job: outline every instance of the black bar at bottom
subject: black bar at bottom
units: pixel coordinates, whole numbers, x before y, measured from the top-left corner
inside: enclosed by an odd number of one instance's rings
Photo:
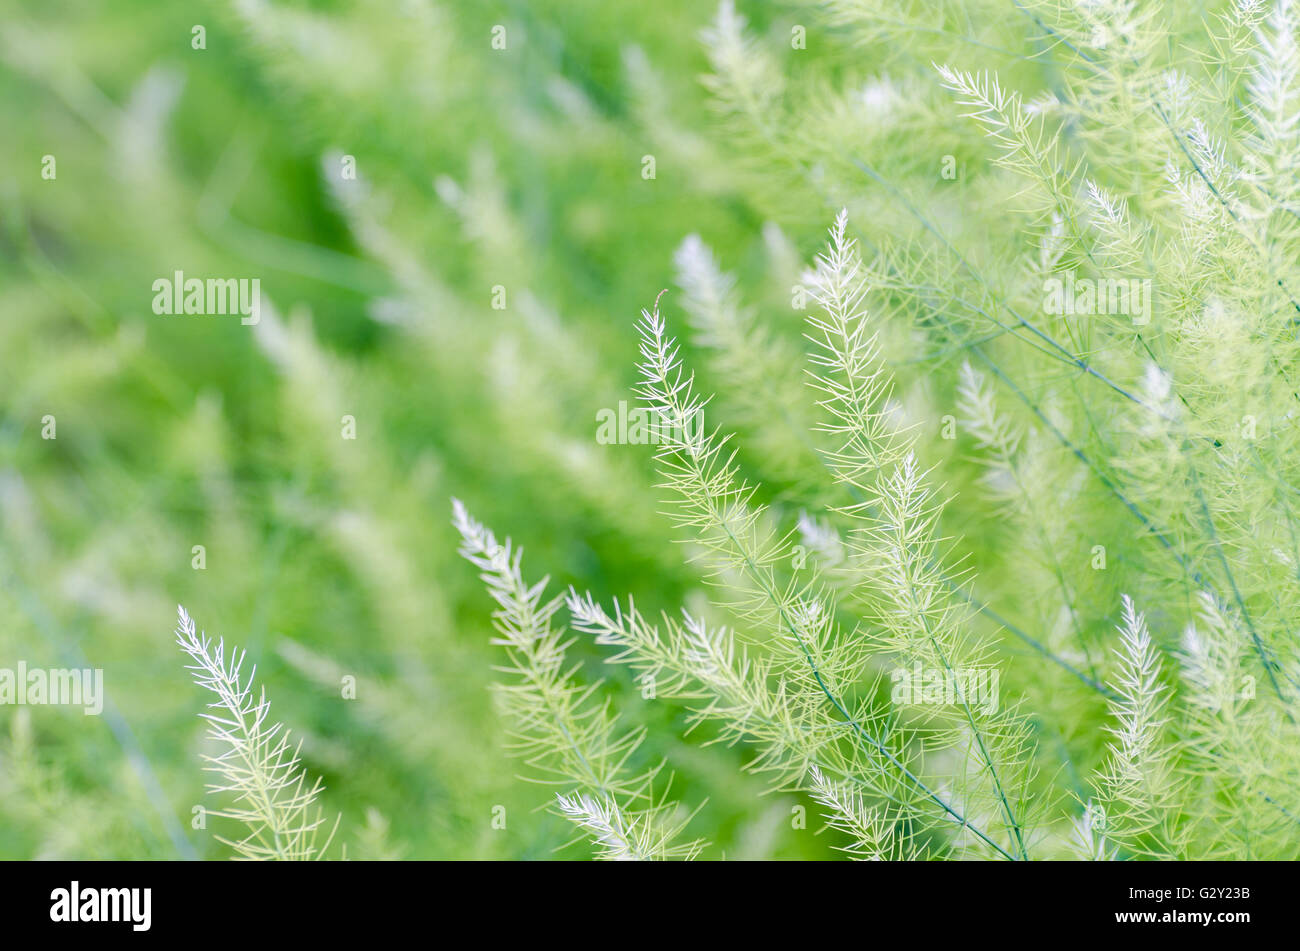
[[[514,932],[527,941],[613,941],[657,931],[660,940],[697,940],[712,933],[731,938],[752,928],[827,929],[843,938],[846,928],[865,941],[903,929],[927,939],[1024,934],[1026,928],[1045,928],[1071,936],[1132,933],[1185,937],[1194,930],[1224,941],[1257,929],[1294,932],[1295,906],[1291,863],[702,863],[659,865],[572,863],[320,863],[308,865],[240,863],[94,862],[11,863],[0,863],[0,914],[6,938],[27,934],[92,936],[112,932],[119,938],[226,936],[228,940],[371,937],[414,929],[435,943],[468,932],[484,938]]]

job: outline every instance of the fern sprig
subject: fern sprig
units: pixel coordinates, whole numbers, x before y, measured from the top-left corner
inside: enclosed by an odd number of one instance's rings
[[[653,789],[663,763],[638,772],[628,767],[644,740],[644,729],[621,731],[610,701],[595,700],[600,683],[580,684],[576,666],[568,662],[566,632],[551,622],[563,598],[543,600],[548,578],[529,585],[522,577],[522,551],[508,540],[499,544],[491,530],[473,518],[460,501],[453,498],[453,523],[462,538],[461,554],[476,567],[498,607],[493,617],[498,635],[493,642],[506,648],[508,666],[501,670],[513,679],[497,686],[497,698],[511,729],[514,752],[536,770],[534,781],[564,787],[553,803],[559,812],[587,832],[606,858],[665,859],[694,857],[704,843],[680,838],[689,817]]]
[[[208,738],[222,749],[218,755],[204,754],[205,768],[220,779],[207,787],[215,794],[234,793],[234,806],[211,814],[241,822],[249,829],[242,839],[217,838],[244,858],[256,860],[306,860],[323,858],[334,837],[339,819],[328,827],[317,802],[322,786],[320,779],[309,784],[299,758],[301,743],[291,744],[288,730],[270,720],[270,703],[263,690],[254,691],[256,666],[243,675],[246,652],[232,648],[228,654],[223,640],[213,641],[200,631],[183,607],[178,606],[177,643],[193,662],[188,667],[197,685],[217,695],[208,707],[219,712],[202,714],[208,725]]]
[[[1154,857],[1175,857],[1178,853],[1175,823],[1178,794],[1174,757],[1166,733],[1169,722],[1166,712],[1168,688],[1160,682],[1161,664],[1145,619],[1128,596],[1123,595],[1118,666],[1112,686],[1121,699],[1110,704],[1115,723],[1109,729],[1115,739],[1110,745],[1110,758],[1098,781],[1099,800],[1108,818],[1108,834],[1111,840],[1133,853]]]

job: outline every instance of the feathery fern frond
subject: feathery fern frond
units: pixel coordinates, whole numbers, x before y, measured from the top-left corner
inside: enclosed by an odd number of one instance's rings
[[[777,637],[755,641],[764,646],[798,711],[819,711],[816,719],[831,718],[815,729],[835,729],[846,746],[846,772],[862,780],[888,774],[892,787],[876,791],[886,797],[921,804],[924,811],[936,806],[947,819],[958,821],[985,844],[1006,857],[1012,856],[906,765],[910,753],[867,724],[883,722],[885,712],[873,708],[869,690],[855,701],[869,639],[845,638],[833,616],[820,608],[822,599],[815,569],[784,581],[785,571],[777,565],[787,544],[763,525],[764,507],[752,505],[753,489],[738,480],[731,459],[720,456],[727,441],[698,426],[689,431],[686,424],[704,405],[694,393],[693,379],[682,367],[675,341],[668,336],[657,303],[653,311],[643,311],[638,328],[642,337],[639,395],[666,423],[671,436],[659,449],[660,466],[679,526],[692,529],[714,576],[733,568],[739,579],[727,588],[738,597],[732,604],[754,631],[771,631]],[[857,339],[846,320],[856,313],[857,291],[840,220],[839,254],[822,284],[832,305],[831,319],[846,318],[830,331],[843,339]],[[849,367],[855,373],[831,398],[857,400],[844,415],[855,433],[872,411],[862,375],[862,350],[839,350],[853,355],[833,365]],[[989,744],[982,735],[976,739],[1016,840],[1020,840],[1022,824],[987,753]],[[865,489],[870,481],[861,475],[873,467],[845,453],[853,484]],[[906,615],[914,603],[904,602],[895,608]],[[911,533],[917,527],[909,520],[903,530]],[[1023,843],[1015,850],[1024,858]]]
[[[1112,686],[1120,698],[1110,705],[1115,724],[1108,728],[1113,736],[1108,764],[1098,779],[1098,800],[1108,818],[1108,838],[1132,853],[1154,857],[1175,857],[1178,853],[1175,824],[1177,793],[1173,754],[1164,734],[1169,724],[1166,713],[1168,688],[1160,682],[1161,664],[1143,615],[1137,611],[1130,597],[1123,595],[1120,634],[1119,663]]]
[[[301,744],[291,745],[289,734],[282,724],[270,722],[270,703],[263,690],[254,691],[256,667],[242,674],[246,652],[232,648],[228,656],[224,639],[215,642],[197,630],[194,620],[178,605],[177,643],[193,662],[188,667],[197,685],[217,695],[207,706],[218,712],[201,714],[208,724],[208,737],[222,749],[217,755],[205,754],[206,769],[220,779],[208,787],[213,794],[234,793],[234,806],[211,814],[241,822],[249,829],[245,837],[234,839],[217,838],[248,860],[307,860],[323,858],[332,841],[339,822],[327,827],[317,801],[322,788],[320,779],[309,785],[298,756]]]
[[[882,861],[918,860],[924,858],[924,851],[908,839],[902,825],[889,819],[880,809],[868,807],[860,791],[847,782],[835,782],[828,779],[817,765],[813,764],[809,770],[813,781],[811,791],[814,798],[829,810],[828,825],[849,837],[850,845],[837,847],[855,860]]]
[[[838,480],[864,495],[872,491],[874,478],[905,456],[907,441],[887,411],[892,384],[884,369],[877,336],[871,331],[863,304],[868,286],[855,241],[847,235],[847,210],[841,210],[835,221],[826,250],[818,254],[816,266],[808,278],[811,296],[822,312],[808,315],[808,339],[815,345],[809,384],[817,391],[819,403],[831,417],[821,428],[834,443],[837,451],[828,455],[828,464]]]
[[[594,699],[600,684],[581,685],[576,666],[567,661],[565,631],[551,622],[563,599],[543,600],[548,578],[529,586],[522,578],[522,552],[508,540],[500,545],[491,531],[472,517],[461,502],[453,498],[453,524],[462,536],[461,554],[477,568],[498,608],[494,615],[498,645],[505,647],[512,682],[499,685],[495,695],[512,731],[514,752],[536,770],[535,781],[564,787],[572,792],[557,793],[553,806],[592,836],[603,857],[650,859],[690,858],[703,847],[699,841],[677,841],[690,816],[683,817],[677,805],[656,794],[653,786],[663,764],[636,773],[627,766],[643,743],[643,729],[621,732],[610,702]]]
[[[627,817],[614,798],[597,801],[585,793],[566,796],[557,792],[556,803],[560,813],[586,831],[600,850],[596,857],[617,861],[639,861],[677,857],[690,857],[698,850],[695,844],[686,846],[673,842],[679,830],[661,825],[655,813],[642,810]]]

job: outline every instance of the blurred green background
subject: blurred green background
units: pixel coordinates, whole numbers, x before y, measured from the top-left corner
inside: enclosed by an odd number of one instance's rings
[[[325,808],[343,812],[342,839],[353,857],[537,858],[588,855],[568,826],[541,809],[551,794],[516,778],[487,689],[493,677],[487,600],[471,568],[456,556],[449,497],[525,546],[529,575],[551,574],[553,592],[578,582],[603,598],[635,592],[643,610],[674,609],[698,587],[657,505],[649,447],[597,445],[595,412],[631,397],[637,312],[672,282],[672,250],[697,231],[794,336],[792,249],[813,250],[833,212],[749,187],[738,146],[710,124],[699,35],[715,8],[688,0],[643,4],[591,0],[160,3],[3,0],[0,20],[0,665],[103,667],[110,706],[98,719],[62,707],[0,707],[0,858],[222,858],[220,819],[192,829],[193,807],[220,805],[203,791],[201,692],[190,683],[171,633],[180,602],[207,632],[247,648],[281,719],[304,739],[304,762],[327,783]],[[668,757],[684,801],[708,800],[696,824],[727,857],[828,856],[832,838],[792,827],[793,796],[773,795],[741,769],[749,753],[683,736],[684,710],[642,702],[626,670],[605,668],[589,643],[573,649],[632,719],[651,726],[645,758]],[[198,277],[259,278],[266,307],[256,328],[231,317],[155,316],[151,283],[178,270]],[[790,13],[749,3],[750,27],[789,52]],[[341,699],[343,676],[357,678],[357,700]],[[506,49],[492,49],[493,26],[505,26]],[[355,418],[356,440],[343,439],[343,416]],[[496,805],[508,810],[505,830],[491,825]],[[41,438],[45,417],[54,417],[58,438]],[[823,36],[823,59],[841,53]]]

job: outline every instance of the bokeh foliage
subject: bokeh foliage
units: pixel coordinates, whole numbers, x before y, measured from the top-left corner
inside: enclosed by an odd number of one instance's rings
[[[718,427],[739,433],[737,467],[784,528],[824,503],[817,462],[772,419],[799,416],[804,324],[792,296],[837,211],[846,206],[874,279],[870,308],[923,464],[953,499],[939,526],[945,555],[975,570],[972,590],[1001,612],[972,620],[980,637],[1000,636],[1004,698],[1020,701],[1037,748],[1030,792],[1049,854],[1059,853],[1107,755],[1107,703],[1045,651],[1108,683],[1117,672],[1122,593],[1146,612],[1170,682],[1203,589],[1242,580],[1240,603],[1267,620],[1269,644],[1296,677],[1291,611],[1300,601],[1295,567],[1269,550],[1290,526],[1296,441],[1285,394],[1234,386],[1292,366],[1297,348],[1268,324],[1295,272],[1295,230],[1279,211],[1260,256],[1223,220],[1185,214],[1162,171],[1192,115],[1210,115],[1209,142],[1247,140],[1258,4],[744,2],[747,42],[734,45],[713,3],[570,0],[117,3],[0,1],[0,663],[104,668],[111,706],[100,719],[52,707],[0,707],[0,857],[224,857],[210,830],[190,828],[203,794],[201,704],[170,635],[177,601],[209,632],[244,647],[342,823],[341,839],[355,857],[540,858],[591,854],[508,756],[488,688],[500,661],[479,582],[457,556],[448,498],[527,549],[528,573],[608,599],[633,593],[646,614],[704,605],[707,586],[666,518],[649,447],[598,444],[595,414],[633,399],[637,312],[677,282],[664,301]],[[1045,274],[1114,263],[1160,276],[1158,325],[1198,411],[1195,451],[1164,455],[1115,388],[982,319],[1036,308]],[[828,857],[844,840],[804,793],[777,791],[743,768],[755,757],[676,705],[643,699],[629,672],[581,637],[571,655],[647,738],[638,756],[671,764],[674,798],[702,806],[690,829],[726,857]],[[256,328],[231,317],[162,317],[151,312],[152,282],[174,273],[259,279],[267,305]],[[1133,389],[1156,387],[1130,327],[1049,319],[1059,339]],[[723,342],[681,275],[684,237],[737,277],[744,333]],[[1049,134],[1030,148],[1005,146],[962,105],[986,67]],[[1093,235],[1084,174],[1125,198],[1166,242],[1139,264],[1117,231]],[[992,382],[1022,439],[1000,463],[996,436],[969,413],[977,382],[961,364],[981,352],[1008,374]],[[1284,853],[1296,843],[1293,821],[1278,839],[1273,799],[1206,781],[1203,792]],[[1276,498],[1229,433],[1255,399],[1277,398],[1261,410]],[[1241,340],[1239,364],[1212,359],[1213,318],[1244,311],[1266,331]],[[1114,498],[1117,484],[1172,531],[1165,549]],[[1204,484],[1230,553],[1194,514]],[[1112,486],[1092,478],[1073,449],[1099,460]],[[1289,170],[1273,166],[1253,179],[1276,185]],[[357,678],[357,700],[340,697],[341,678]],[[1110,34],[1086,22],[1103,5]]]
[[[113,712],[96,719],[53,707],[0,707],[0,854],[9,857],[219,857],[210,830],[191,830],[191,806],[205,802],[199,769],[201,703],[169,634],[178,600],[207,631],[247,647],[280,717],[306,736],[305,764],[327,781],[326,806],[343,811],[349,854],[424,857],[546,857],[573,836],[562,821],[535,810],[548,795],[517,779],[486,691],[495,657],[477,582],[455,557],[447,500],[453,490],[518,535],[561,582],[581,578],[610,594],[636,588],[668,608],[693,584],[655,511],[648,451],[594,445],[595,410],[628,398],[636,305],[669,280],[672,249],[690,229],[760,266],[759,217],[730,182],[724,145],[683,138],[657,120],[697,129],[706,121],[697,4],[242,3],[5,3],[0,24],[0,200],[0,382],[0,656],[10,665],[103,667]],[[756,799],[763,786],[736,773],[744,754],[681,740],[673,711],[649,707],[659,755],[671,752],[682,783],[710,790],[706,817],[731,855],[816,854],[824,847],[790,833],[788,798]],[[190,276],[257,277],[273,309],[256,329],[234,319],[154,316],[151,282],[180,269]],[[439,196],[438,179],[458,183],[460,210]],[[357,182],[340,180],[340,154],[356,156]],[[342,675],[359,679],[357,702],[339,699]],[[657,180],[641,179],[641,155],[658,154]],[[493,24],[507,25],[508,50],[489,48]],[[341,441],[341,415],[356,416],[358,440]],[[507,287],[508,310],[490,308],[494,284]],[[56,417],[57,440],[40,438],[43,416]],[[56,156],[57,179],[40,178],[44,155]],[[206,570],[191,568],[193,545],[206,546]],[[507,807],[507,830],[490,826],[496,804]],[[206,27],[206,49],[191,48],[193,25]],[[616,675],[610,689],[638,698]]]

